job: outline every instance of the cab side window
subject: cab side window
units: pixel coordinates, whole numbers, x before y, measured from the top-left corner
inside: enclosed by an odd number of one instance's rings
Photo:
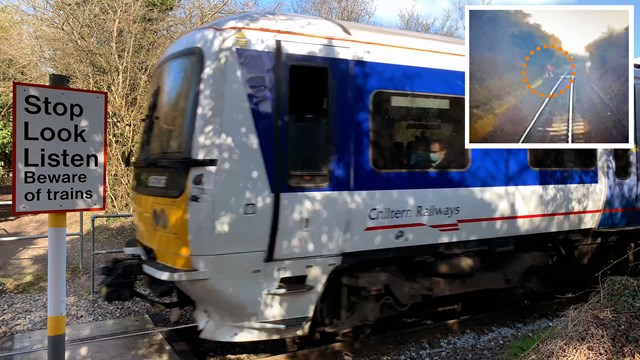
[[[630,159],[631,151],[630,149],[613,149],[613,155],[615,171],[615,175],[617,178],[622,180],[627,179],[631,176],[631,163]]]

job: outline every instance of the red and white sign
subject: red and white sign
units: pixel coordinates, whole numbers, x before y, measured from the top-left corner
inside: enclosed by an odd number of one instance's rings
[[[13,82],[13,182],[12,201],[14,214],[27,214],[95,210],[105,209],[106,173],[107,92],[94,91]]]

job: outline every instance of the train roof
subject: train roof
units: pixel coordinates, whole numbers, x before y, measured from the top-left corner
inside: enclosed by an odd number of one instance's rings
[[[202,26],[221,30],[225,29],[234,30],[258,30],[291,34],[312,35],[316,37],[323,37],[335,40],[355,41],[366,44],[388,44],[421,48],[436,48],[457,53],[464,54],[464,39],[407,31],[345,21],[332,20],[316,16],[260,11],[242,13],[221,18]]]

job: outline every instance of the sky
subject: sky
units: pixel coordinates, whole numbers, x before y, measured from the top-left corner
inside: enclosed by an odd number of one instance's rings
[[[562,47],[572,54],[581,55],[587,55],[586,46],[606,32],[609,27],[620,31],[629,25],[629,21],[628,12],[623,10],[601,10],[597,11],[587,10],[525,10],[525,12],[531,14],[530,22],[540,24],[543,30],[558,37],[562,42]]]
[[[375,20],[388,25],[393,25],[397,23],[397,16],[398,8],[403,7],[410,7],[414,2],[424,16],[436,16],[442,13],[443,9],[448,8],[452,0],[374,0],[376,4],[376,13]],[[493,0],[493,5],[638,5],[634,7],[634,57],[640,57],[640,2],[637,0]],[[576,36],[576,43],[584,42],[584,38],[592,36],[594,32],[599,31],[602,27],[594,26],[589,26],[588,28],[591,33],[583,34],[579,40]],[[605,23],[605,21],[600,21],[593,24],[600,24]],[[556,34],[562,38],[562,34]],[[579,19],[575,19],[572,21],[579,21]],[[547,25],[553,27],[553,25],[549,24]],[[563,42],[567,41],[563,38]],[[615,20],[609,20],[615,22]]]

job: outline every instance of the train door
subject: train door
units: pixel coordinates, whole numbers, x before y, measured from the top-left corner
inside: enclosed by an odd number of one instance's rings
[[[634,100],[634,111],[633,116],[635,131],[635,139],[634,158],[636,165],[636,169],[635,173],[638,180],[637,192],[634,211],[631,219],[630,224],[637,226],[640,225],[640,175],[637,174],[640,169],[640,143],[639,145],[640,137],[640,65],[634,63],[634,94],[633,92]]]
[[[598,228],[606,228],[636,226],[640,224],[640,214],[638,211],[639,205],[638,188],[639,190],[638,163],[639,159],[637,149],[638,113],[634,111],[634,118],[630,120],[635,121],[635,147],[631,149],[611,149],[604,152],[607,155],[606,160],[606,178],[607,184],[605,205]],[[634,96],[634,103],[637,103],[637,93]],[[635,86],[637,92],[638,85]]]
[[[276,109],[276,131],[277,135],[275,152],[278,159],[274,173],[278,174],[273,221],[267,261],[314,256],[340,254],[342,241],[348,225],[348,193],[350,169],[348,121],[344,121],[348,114],[347,83],[349,76],[350,48],[288,41],[279,41],[276,64],[277,90],[275,105]]]

